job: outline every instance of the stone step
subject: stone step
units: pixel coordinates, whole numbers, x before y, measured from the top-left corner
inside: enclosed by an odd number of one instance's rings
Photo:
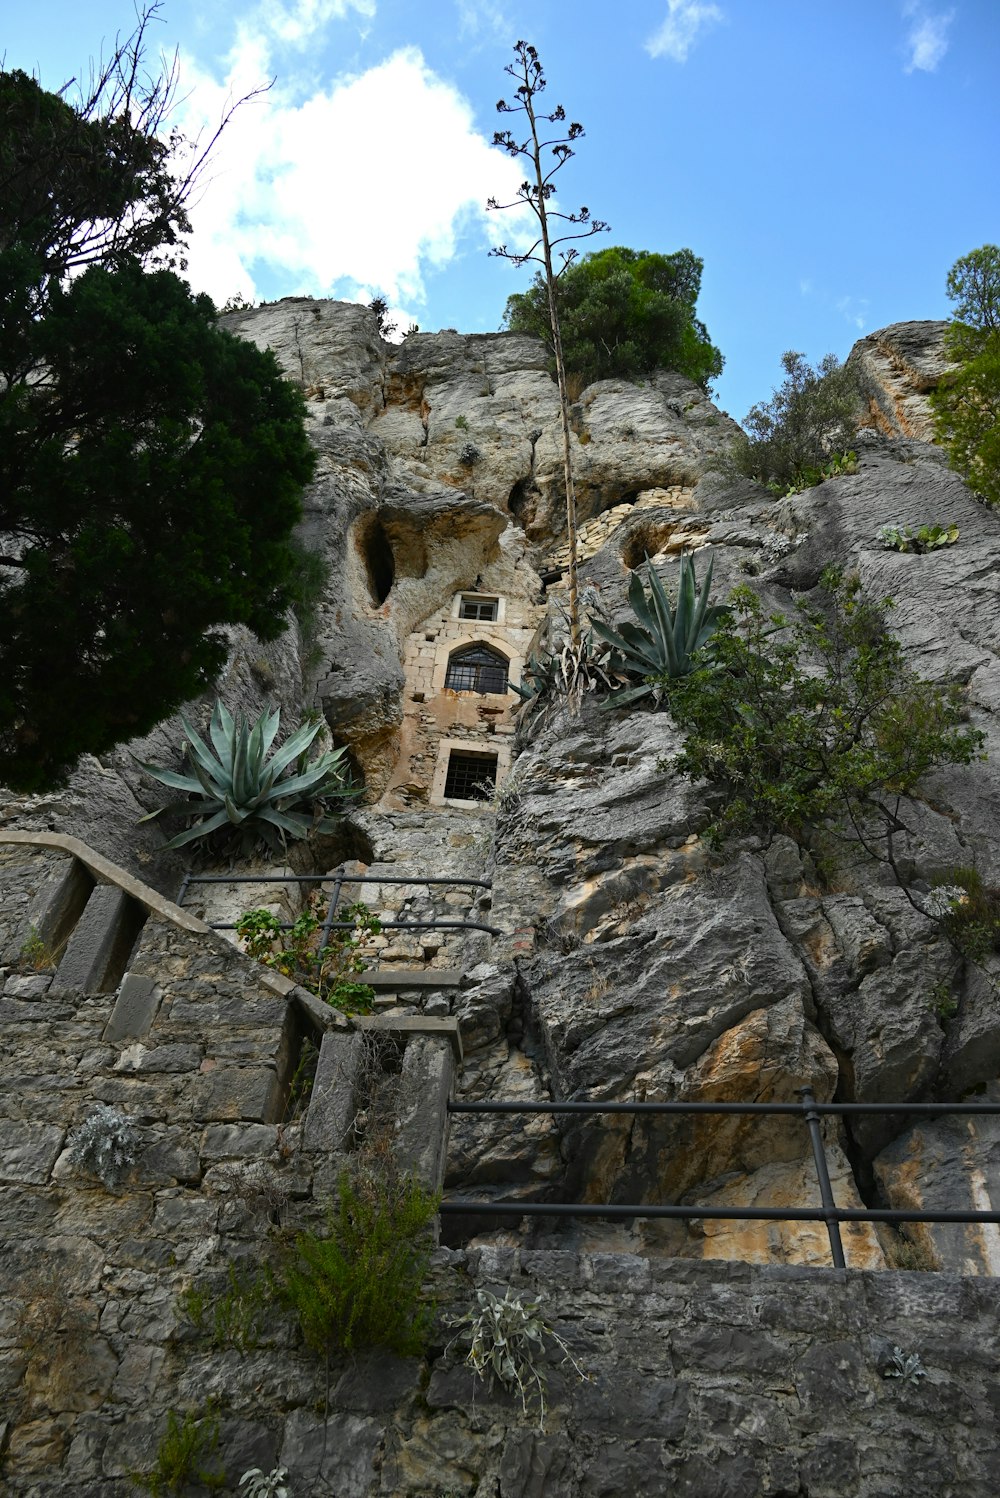
[[[59,962],[95,886],[94,878],[79,858],[69,857],[61,862],[57,868],[43,883],[36,898],[31,914],[31,924],[54,961]]]
[[[94,993],[113,991],[121,980],[137,938],[146,918],[146,911],[123,890],[115,885],[102,884],[94,886],[66,946],[54,980],[55,986]]]
[[[125,974],[108,1024],[104,1033],[105,1042],[116,1043],[126,1039],[141,1039],[148,1035],[159,1008],[162,992],[151,978],[130,972]]]
[[[456,1061],[460,1064],[464,1057],[459,1022],[455,1017],[372,1015],[368,1016],[352,1016],[351,1022],[356,1030],[395,1033],[406,1036],[421,1036],[431,1039],[443,1039],[448,1041]]]
[[[357,975],[356,981],[367,984],[377,992],[393,992],[411,989],[443,989],[460,987],[463,976],[461,970],[451,969],[429,970],[398,970],[379,969],[364,971]]]

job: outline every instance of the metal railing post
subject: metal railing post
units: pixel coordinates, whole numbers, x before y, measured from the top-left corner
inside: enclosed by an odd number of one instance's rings
[[[337,872],[329,905],[324,922],[320,944],[321,948],[328,946],[335,912],[341,893],[344,880],[343,869],[337,870]]]
[[[819,1113],[815,1109],[816,1098],[810,1085],[797,1089],[802,1097],[819,1182],[821,1198],[830,1244],[833,1265],[837,1268],[846,1268],[837,1210],[828,1169]]]

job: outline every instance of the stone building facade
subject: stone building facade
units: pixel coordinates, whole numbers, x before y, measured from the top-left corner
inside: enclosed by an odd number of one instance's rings
[[[405,680],[398,760],[381,805],[391,810],[423,805],[462,808],[490,798],[491,787],[500,785],[511,767],[511,742],[515,727],[512,714],[519,700],[510,684],[520,682],[544,613],[542,604],[506,587],[500,577],[494,590],[488,569],[472,589],[460,590],[418,626],[407,639],[403,659]]]

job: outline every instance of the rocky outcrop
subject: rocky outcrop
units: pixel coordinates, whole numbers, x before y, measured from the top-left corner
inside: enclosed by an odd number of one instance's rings
[[[483,713],[479,748],[502,728],[514,765],[491,802],[438,806],[392,791],[407,715],[421,714],[403,663],[430,650],[456,591],[516,597],[526,636],[545,607],[557,634],[564,544],[554,388],[539,343],[513,336],[414,335],[390,348],[364,308],[294,299],[233,318],[235,328],[274,349],[304,390],[319,463],[302,530],[329,570],[313,623],[266,648],[237,631],[220,691],[235,712],[280,701],[289,727],[316,702],[367,778],[368,800],[341,832],[296,852],[312,873],[349,861],[345,901],[363,895],[385,917],[373,1044],[387,1093],[403,1087],[395,1145],[431,1177],[441,1165],[440,1117],[453,1054],[465,1056],[455,1089],[462,1100],[796,1103],[806,1086],[821,1100],[907,1103],[1000,1098],[1000,956],[963,961],[925,905],[931,883],[963,865],[1000,884],[1000,520],[973,499],[930,444],[926,392],[941,374],[940,324],[900,324],[857,345],[878,417],[858,443],[858,471],[786,500],[713,471],[733,427],[694,386],[665,373],[640,388],[608,380],[579,393],[572,416],[581,495],[582,578],[612,618],[625,619],[629,571],[650,555],[669,586],[679,550],[713,551],[716,595],[749,580],[774,611],[810,597],[829,563],[857,572],[867,593],[895,598],[891,624],[920,675],[958,684],[990,757],[935,774],[901,810],[897,881],[883,865],[853,858],[823,872],[791,837],[712,848],[704,836],[713,790],[677,777],[678,732],[666,712],[556,713],[517,732]],[[822,1222],[634,1219],[547,1222],[518,1212],[526,1201],[781,1211],[819,1200],[811,1146],[801,1115],[453,1115],[445,1191],[507,1210],[446,1217],[431,1273],[440,1309],[425,1359],[333,1358],[325,1415],[323,1370],[281,1315],[249,1346],[214,1346],[185,1313],[191,1287],[214,1295],[267,1250],[269,1211],[291,1226],[316,1225],[337,1182],[346,1130],[366,1127],[356,1087],[365,1026],[353,1030],[192,922],[150,911],[117,994],[59,984],[36,924],[61,875],[56,851],[0,851],[0,1152],[2,1259],[0,1458],[12,1494],[121,1495],[153,1464],[169,1413],[221,1399],[219,1459],[231,1485],[248,1466],[289,1465],[296,1492],[318,1484],[367,1498],[449,1491],[520,1498],[670,1491],[894,1498],[911,1488],[914,1449],[925,1484],[944,1498],[984,1498],[996,1491],[993,1362],[982,1354],[997,1328],[998,1231],[992,1226],[843,1227],[849,1276],[833,1273]],[[996,1120],[931,1114],[825,1118],[822,1141],[838,1205],[988,1210],[1000,1201]],[[160,798],[134,757],[169,763],[182,732],[177,720],[79,770],[64,791],[4,806],[5,826],[69,830],[171,894],[182,872],[156,824],[134,825]],[[538,1432],[515,1399],[474,1386],[452,1340],[475,1288],[533,1296],[590,1379],[580,1382],[550,1354],[547,1430]],[[121,1191],[79,1176],[66,1146],[93,1101],[123,1105],[138,1123],[143,1153]],[[306,1128],[290,1105],[309,1017],[337,1031]],[[881,526],[956,523],[959,544],[921,557],[884,550]],[[142,1036],[115,1028],[137,992],[148,1011]]]
[[[869,418],[876,429],[887,436],[930,441],[933,436],[933,423],[926,394],[936,388],[949,363],[945,350],[945,335],[948,325],[945,321],[917,321],[898,324],[873,332],[857,342],[852,350],[849,361],[859,374],[869,409]]]

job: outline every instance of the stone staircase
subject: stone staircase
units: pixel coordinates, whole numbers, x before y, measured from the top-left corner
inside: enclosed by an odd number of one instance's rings
[[[434,1190],[441,1185],[445,1157],[448,1101],[462,1053],[458,1022],[452,1017],[384,1013],[347,1018],[286,978],[255,962],[201,921],[70,836],[52,833],[4,832],[0,838],[0,1009],[16,1024],[31,1012],[41,1021],[88,1012],[88,1045],[104,1051],[103,1075],[130,1078],[125,1101],[142,1112],[168,1114],[178,1104],[206,1125],[231,1119],[248,1124],[280,1125],[306,1038],[319,1050],[317,1074],[302,1133],[309,1153],[339,1152],[363,1081],[358,1068],[372,1041],[391,1050],[399,1074],[394,1087],[396,1157]],[[361,975],[389,1005],[404,992],[457,989],[463,982],[461,971],[367,972]],[[25,972],[29,966],[46,967],[46,974]]]

